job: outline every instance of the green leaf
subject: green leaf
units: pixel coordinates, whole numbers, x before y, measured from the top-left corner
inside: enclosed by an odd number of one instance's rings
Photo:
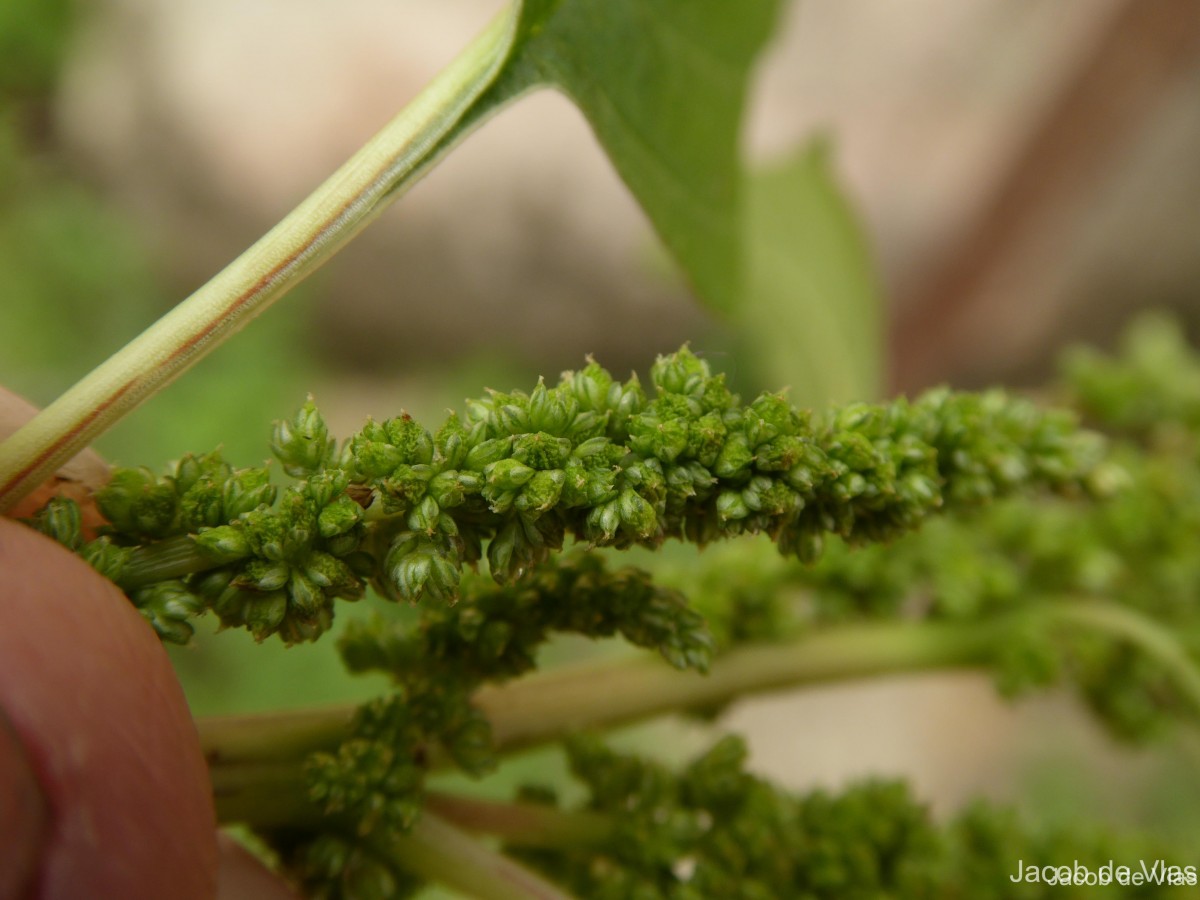
[[[831,174],[828,143],[818,139],[790,160],[748,176],[746,231],[747,290],[731,314],[752,347],[760,369],[758,376],[767,383],[790,385],[792,402],[806,406],[876,397],[881,390],[882,324],[880,292],[863,232]]]
[[[717,309],[728,310],[736,304],[742,283],[739,234],[741,181],[738,142],[744,97],[754,61],[771,32],[781,0],[528,0],[522,4],[509,56],[489,89],[480,96],[450,141],[505,102],[539,86],[552,86],[564,92],[582,111],[614,165],[703,300]]]

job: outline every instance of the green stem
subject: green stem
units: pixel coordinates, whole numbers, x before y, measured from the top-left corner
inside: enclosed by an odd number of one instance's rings
[[[528,803],[495,801],[444,792],[429,791],[425,796],[424,808],[466,830],[500,837],[508,844],[543,848],[570,847],[595,844],[603,841],[612,833],[614,824],[610,818],[601,814],[587,811],[568,811],[549,806]]]
[[[980,665],[986,663],[1009,625],[1008,620],[986,623],[894,623],[846,626],[823,631],[784,643],[740,647],[717,658],[708,675],[668,668],[654,657],[560,668],[503,687],[482,687],[473,700],[492,723],[495,743],[503,751],[513,751],[556,739],[572,731],[609,728],[669,713],[717,706],[745,695],[798,686],[919,670]]]
[[[326,818],[323,810],[309,800],[309,790],[304,762],[300,761],[221,767],[219,780],[214,777],[214,803],[219,823],[244,823],[263,829],[292,827],[301,828],[314,828]]]
[[[534,675],[505,686],[480,689],[475,700],[491,721],[498,750],[511,751],[558,738],[575,729],[612,727],[671,712],[710,707],[752,692],[912,670],[978,665],[985,663],[1011,623],[1007,619],[989,623],[893,623],[847,626],[826,630],[783,643],[742,647],[717,658],[708,676],[671,669],[656,658],[644,657],[570,667]],[[297,767],[311,751],[333,749],[344,737],[354,713],[352,705],[317,710],[202,719],[198,726],[222,820],[233,821],[236,814],[248,813],[252,825],[262,815],[275,816],[278,804],[291,802],[281,797],[269,798],[258,787],[259,779],[282,777],[272,769]],[[435,755],[433,765],[445,762]]]
[[[124,590],[131,590],[160,581],[172,579],[218,567],[223,564],[216,563],[199,549],[190,535],[180,535],[135,548],[120,574],[118,583]]]
[[[482,688],[474,700],[491,722],[497,750],[511,752],[563,737],[573,730],[613,727],[668,713],[707,708],[750,694],[779,689],[909,671],[986,665],[1014,628],[1038,627],[1098,630],[1135,645],[1165,666],[1199,715],[1200,711],[1200,670],[1174,634],[1138,612],[1111,603],[1063,599],[986,622],[881,623],[830,628],[783,643],[741,647],[718,658],[707,676],[670,669],[654,658],[644,657],[567,667],[532,676],[505,686]],[[265,825],[310,821],[316,811],[306,801],[302,765],[308,753],[334,748],[345,736],[355,708],[342,706],[320,710],[200,720],[198,725],[208,761],[220,820]],[[471,812],[447,802],[440,812],[470,828],[490,815],[478,801]],[[435,750],[429,761],[434,767],[448,762]],[[479,824],[480,830],[511,833]],[[520,828],[511,822],[504,828],[514,832]]]
[[[251,767],[265,763],[302,762],[311,752],[336,746],[344,737],[351,723],[356,707],[350,704],[318,709],[250,715],[205,718],[198,721],[201,745],[210,769],[232,771],[242,767]]]
[[[0,446],[0,513],[10,508],[103,431],[206,354],[321,265],[384,208],[423,175],[468,130],[483,120],[471,114],[472,106],[502,68],[513,39],[515,16],[511,9],[504,12],[406,108],[288,216],[220,273],[55,401]]]
[[[1045,611],[1047,618],[1072,627],[1080,626],[1104,632],[1133,644],[1166,668],[1171,673],[1176,687],[1182,691],[1196,713],[1200,716],[1200,670],[1184,644],[1169,630],[1146,616],[1128,608],[1106,603],[1083,601],[1059,604]]]
[[[541,876],[480,842],[426,809],[408,834],[381,834],[367,839],[376,853],[425,879],[448,887],[481,900],[567,900],[570,896]]]

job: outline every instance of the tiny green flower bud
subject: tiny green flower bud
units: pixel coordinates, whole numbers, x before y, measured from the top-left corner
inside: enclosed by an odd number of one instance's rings
[[[175,464],[173,478],[178,493],[182,494],[186,492],[202,479],[212,482],[222,483],[228,478],[232,468],[221,459],[219,450],[208,454],[201,455],[187,454]]]
[[[579,372],[567,373],[564,380],[568,383],[578,403],[586,410],[603,411],[608,405],[609,391],[613,384],[612,376],[594,361],[589,360],[588,365]]]
[[[746,518],[752,512],[744,499],[741,492],[732,490],[721,491],[717,498],[716,507],[721,522]]]
[[[361,522],[364,514],[362,507],[348,496],[344,494],[323,508],[318,516],[318,529],[321,536],[325,538],[330,538],[344,534],[352,529]]]
[[[328,435],[328,430],[311,397],[290,420],[277,421],[274,425],[271,441],[271,450],[284,466],[285,472],[294,477],[300,477],[318,471],[333,460],[336,442]]]
[[[511,451],[512,445],[512,436],[484,441],[473,447],[467,455],[466,468],[475,471],[483,471],[489,466],[507,457]]]
[[[833,484],[831,489],[834,496],[839,500],[844,502],[863,495],[870,487],[869,482],[856,472],[847,472],[837,479]]]
[[[530,431],[562,434],[573,417],[574,411],[568,408],[559,395],[557,390],[547,389],[541,379],[530,396],[529,407]]]
[[[203,586],[203,594],[209,602],[210,607],[219,617],[223,625],[238,626],[245,624],[241,614],[245,600],[256,595],[252,592],[242,590],[233,578],[232,573],[228,573],[223,586],[219,580],[206,578],[201,582]]]
[[[609,541],[614,537],[621,522],[621,512],[619,502],[616,499],[591,508],[587,518],[587,527],[589,536],[594,540]]]
[[[774,481],[765,476],[754,476],[742,491],[741,496],[748,509],[757,512],[765,510],[771,511],[770,507],[775,498],[773,494]],[[720,509],[720,499],[717,507]],[[731,516],[736,519],[741,516]]]
[[[232,568],[213,569],[213,570],[194,576],[189,585],[192,590],[211,604],[230,584],[235,574]]]
[[[384,424],[389,443],[395,446],[401,453],[403,463],[414,465],[431,463],[434,448],[433,439],[429,432],[417,423],[407,413],[399,417],[387,420]]]
[[[621,475],[625,486],[637,488],[639,493],[646,497],[656,497],[661,495],[665,488],[666,482],[661,463],[656,459],[651,458],[632,463],[622,470]]]
[[[642,538],[647,538],[654,534],[657,527],[657,521],[653,506],[632,489],[624,489],[617,500],[622,525],[628,530]]]
[[[514,435],[526,433],[532,430],[527,404],[527,400],[523,395],[513,394],[514,398],[520,397],[520,403],[507,403],[496,407],[493,417],[495,426],[501,433]]]
[[[600,470],[587,473],[587,482],[585,488],[585,495],[589,506],[595,507],[613,500],[617,497],[618,491],[616,486],[618,474],[615,470]]]
[[[587,461],[594,457],[599,457],[606,458],[609,451],[614,445],[607,437],[599,436],[589,439],[577,445],[573,450],[571,455],[580,460]]]
[[[432,599],[452,605],[458,599],[458,592],[461,575],[461,567],[453,560],[444,555],[437,553],[431,553],[431,562],[430,575],[425,587],[426,591]]]
[[[744,418],[747,436],[751,445],[757,448],[759,444],[763,443],[782,434],[794,434],[798,426],[798,421],[790,404],[780,394],[761,394],[746,411]]]
[[[456,470],[441,471],[431,479],[428,485],[428,493],[442,509],[454,508],[462,504],[466,495],[464,480]],[[467,476],[465,480],[469,483],[477,481],[471,476]]]
[[[331,503],[341,495],[345,493],[349,485],[349,479],[347,473],[339,469],[324,470],[309,477],[296,487],[304,496],[311,500],[315,507],[323,507]]]
[[[292,559],[306,555],[318,533],[317,512],[312,501],[304,495],[302,488],[293,488],[288,490],[278,507],[277,514],[283,529],[282,534],[284,557]]]
[[[407,525],[410,530],[418,532],[432,533],[436,530],[441,512],[437,502],[432,496],[426,496],[410,512],[407,518]]]
[[[205,603],[180,581],[174,580],[157,583],[133,592],[131,600],[163,640],[181,644],[187,643],[194,632],[187,620],[203,611]]]
[[[292,570],[287,587],[291,609],[296,614],[307,619],[315,617],[321,609],[328,604],[325,595],[320,586],[302,572]]]
[[[416,551],[397,558],[389,558],[389,577],[399,597],[411,603],[416,603],[421,599],[425,585],[430,576],[432,564],[432,555],[420,551]]]
[[[222,497],[225,521],[230,521],[262,505],[271,505],[276,497],[276,487],[270,483],[270,476],[267,468],[251,468],[241,470],[233,474],[224,484]]]
[[[514,508],[527,515],[539,515],[554,506],[559,500],[566,480],[565,473],[560,469],[537,472],[520,493],[514,502]]]
[[[460,471],[456,473],[456,477],[460,485],[465,496],[475,495],[480,493],[484,484],[484,480],[481,475],[466,471]]]
[[[217,563],[223,564],[250,556],[253,552],[244,528],[239,525],[226,525],[213,528],[207,528],[193,536],[193,540],[203,553]]]
[[[148,468],[134,469],[116,469],[107,485],[95,494],[96,503],[105,517],[119,532],[163,538],[169,532],[175,516],[176,500],[175,485],[157,481]]]
[[[574,441],[584,441],[596,436],[603,435],[606,430],[608,417],[607,413],[602,415],[593,411],[576,412],[571,421],[566,433],[567,437]]]
[[[624,385],[614,383],[610,391],[610,399],[609,404],[619,419],[631,416],[641,411],[646,404],[646,396],[635,373]]]
[[[419,601],[427,594],[436,600],[451,603],[456,599],[461,571],[456,559],[441,550],[433,543],[410,532],[405,532],[397,537],[387,555],[384,565],[387,583],[396,598],[415,603]]]
[[[451,412],[446,421],[434,437],[434,445],[436,454],[443,466],[450,469],[455,469],[464,464],[469,447],[467,431],[455,413]]]
[[[849,468],[856,471],[864,471],[883,463],[883,459],[868,437],[857,431],[843,431],[836,434],[833,441],[828,445],[830,454]]]
[[[724,411],[736,406],[739,398],[729,390],[725,382],[725,375],[722,373],[706,379],[699,399],[701,408],[707,411]]]
[[[577,459],[570,459],[563,470],[564,474],[564,483],[560,498],[560,502],[565,509],[573,509],[587,505],[586,492],[588,476],[588,472]]]
[[[512,459],[536,469],[545,469],[560,468],[565,462],[572,450],[570,442],[564,438],[557,438],[545,432],[518,435],[514,440],[512,451]]]
[[[290,574],[290,568],[286,563],[255,559],[247,563],[238,577],[237,582],[240,586],[263,592],[279,590],[287,584]]]
[[[494,580],[501,584],[509,584],[521,578],[536,559],[534,549],[530,544],[525,530],[516,517],[508,520],[499,530],[489,544],[487,552],[490,572]]]
[[[84,560],[95,569],[99,574],[113,582],[118,583],[133,548],[125,548],[114,545],[108,537],[101,537],[84,545],[80,552]]]
[[[265,521],[259,529],[253,530],[247,529],[247,536],[255,553],[268,560],[279,561],[284,559],[287,549],[286,534],[281,523],[277,517],[272,516],[270,520]]]
[[[206,478],[196,481],[178,500],[178,526],[181,531],[192,532],[204,527],[210,527],[220,524],[226,520],[222,498],[222,485],[214,482],[210,479]]]
[[[630,447],[637,453],[643,456],[654,456],[666,462],[673,461],[686,447],[688,435],[688,427],[685,421],[678,419],[664,420],[652,413],[644,413],[632,417],[629,424],[630,434]]]
[[[331,606],[327,604],[318,608],[314,615],[310,617],[288,616],[281,622],[276,632],[282,641],[289,646],[299,643],[315,641],[331,628],[333,621]]]
[[[714,473],[721,478],[731,478],[744,472],[753,461],[754,457],[747,436],[741,432],[734,432],[728,436],[719,454],[713,469]]]
[[[514,459],[503,459],[488,466],[484,473],[486,480],[487,489],[496,492],[501,491],[514,490],[526,484],[535,474],[534,469],[521,463]]]
[[[64,497],[52,497],[39,513],[34,522],[38,530],[72,550],[78,549],[82,542],[82,518],[79,506],[75,501]]]
[[[244,594],[244,600],[241,607],[241,619],[256,640],[260,642],[278,630],[287,613],[288,601],[286,593],[281,591],[268,594]]]
[[[705,381],[711,376],[707,363],[699,359],[686,346],[677,352],[666,356],[659,356],[651,369],[651,380],[658,392],[691,395],[702,392]]]
[[[789,469],[784,479],[790,486],[803,493],[810,493],[815,485],[819,474],[810,466],[802,464]]]
[[[351,448],[354,470],[369,480],[387,476],[403,462],[403,456],[400,450],[391,444],[364,440],[356,437],[351,440]]]
[[[313,552],[305,564],[304,573],[315,585],[327,590],[333,595],[349,599],[357,599],[362,596],[365,588],[348,563],[330,554],[319,552]]]
[[[728,429],[719,413],[709,412],[697,419],[689,426],[688,441],[686,451],[688,455],[693,457],[705,467],[712,467],[715,463],[727,437]]]

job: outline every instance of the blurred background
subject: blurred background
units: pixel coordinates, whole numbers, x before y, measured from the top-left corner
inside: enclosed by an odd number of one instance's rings
[[[746,124],[745,153],[759,163],[777,159],[821,136],[836,179],[865,236],[885,329],[885,392],[914,391],[933,383],[1037,385],[1051,373],[1054,355],[1070,341],[1108,344],[1135,308],[1170,307],[1191,327],[1200,317],[1200,10],[1195,0],[1095,0],[1073,4],[1020,0],[816,0],[790,5],[760,69]],[[497,0],[363,0],[335,5],[319,0],[93,0],[8,0],[0,5],[0,381],[43,405],[198,286],[266,230],[421,89],[503,5]],[[703,309],[690,294],[572,105],[550,93],[533,96],[491,121],[312,280],[103,438],[98,447],[114,462],[158,466],[183,453],[223,445],[230,460],[247,466],[263,459],[270,423],[314,393],[336,434],[404,409],[429,422],[486,386],[528,385],[594,355],[616,373],[645,365],[688,339],[745,391],[778,385],[743,355],[756,339],[753,323],[734,326]],[[724,723],[750,732],[756,765],[790,784],[835,783],[870,772],[907,773],[939,810],[980,792],[1016,799],[1036,793],[1042,815],[1093,815],[1193,828],[1185,812],[1200,800],[1175,777],[1198,750],[1191,736],[1148,755],[1110,746],[1072,705],[1055,696],[1003,707],[984,679],[938,675],[739,704]],[[341,675],[328,643],[303,648],[253,647],[239,635],[204,635],[175,656],[197,714],[363,698],[382,686]],[[701,740],[676,729],[676,743]]]

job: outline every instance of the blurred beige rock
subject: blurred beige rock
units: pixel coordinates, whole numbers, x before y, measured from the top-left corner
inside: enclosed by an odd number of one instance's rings
[[[321,0],[213,0],[204,4],[149,0],[109,0],[95,5],[63,94],[62,122],[72,144],[119,196],[152,226],[181,285],[196,286],[273,223],[419,90],[501,7],[499,0],[367,0],[335,6]],[[594,351],[620,370],[712,327],[658,253],[646,222],[601,155],[580,116],[562,98],[546,93],[525,100],[486,126],[318,277],[325,299],[317,317],[325,347],[345,364],[369,365],[471,352],[499,342],[551,369]],[[779,37],[764,63],[748,124],[748,150],[756,157],[783,154],[819,130],[832,133],[845,182],[869,229],[891,300],[920,303],[922,280],[953,252],[956,239],[1004,185],[1009,167],[1127,0],[1052,5],[1036,0],[856,0],[788,5]],[[1200,64],[1130,138],[1084,199],[1034,223],[979,297],[962,297],[963,316],[921,352],[927,377],[978,380],[1014,374],[1052,349],[1064,329],[1111,330],[1136,302],[1182,303],[1196,283],[1200,187],[1200,106],[1190,101],[1200,80]],[[1140,50],[1153,63],[1154,46]]]

